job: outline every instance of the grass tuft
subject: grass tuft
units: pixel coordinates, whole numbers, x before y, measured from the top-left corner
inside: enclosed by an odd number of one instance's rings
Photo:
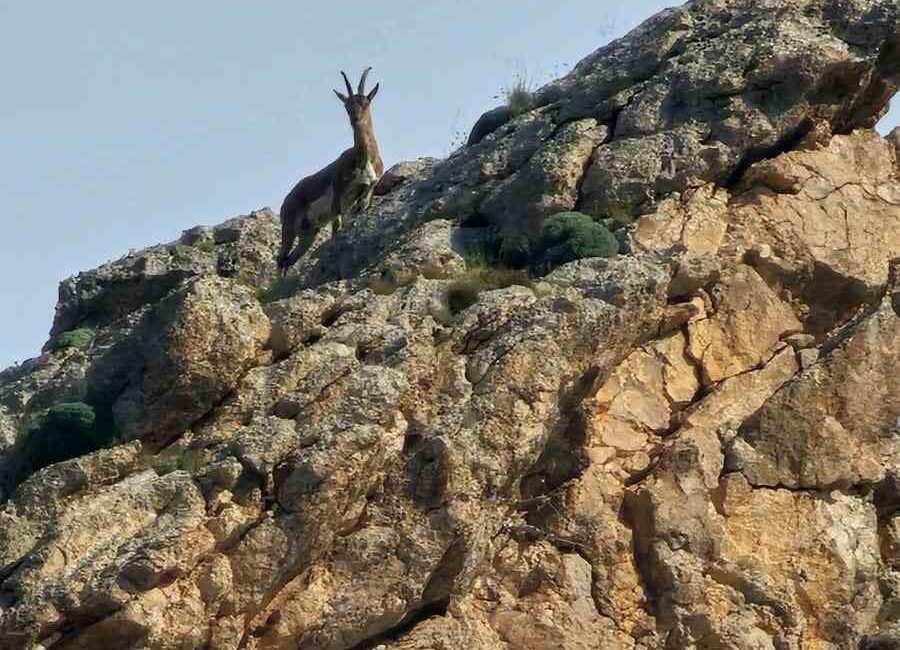
[[[523,76],[518,76],[513,85],[504,91],[507,106],[514,118],[528,111],[532,108],[534,100],[533,93],[529,86],[527,79]]]
[[[168,453],[164,452],[158,455],[146,453],[141,457],[141,464],[152,469],[160,476],[166,475],[176,471],[184,471],[194,475],[204,464],[204,460],[202,450],[194,449],[187,449],[172,453]]]
[[[515,285],[529,287],[533,286],[531,279],[526,271],[517,269],[495,268],[477,266],[469,269],[450,283],[445,290],[445,301],[451,314],[456,314],[475,304],[481,292],[506,288]]]
[[[267,286],[258,288],[256,294],[257,298],[262,304],[266,304],[291,297],[297,293],[302,287],[302,282],[298,276],[287,276],[289,277],[278,278]]]

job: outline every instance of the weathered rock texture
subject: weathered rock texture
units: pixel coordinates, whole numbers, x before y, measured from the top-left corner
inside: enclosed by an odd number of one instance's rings
[[[534,109],[517,117],[495,110],[481,121],[468,146],[443,161],[425,159],[397,166],[382,181],[371,209],[314,248],[276,293],[256,293],[274,281],[278,218],[266,209],[211,228],[192,228],[176,243],[147,249],[64,282],[45,354],[0,374],[0,648],[266,649],[341,650],[834,649],[899,647],[900,639],[900,174],[896,144],[870,130],[900,82],[899,9],[894,0],[703,0],[660,14],[535,94]],[[624,255],[565,264],[533,285],[482,292],[475,304],[455,314],[447,309],[446,291],[490,231],[511,251],[525,250],[547,215],[573,208],[616,221]],[[109,410],[120,436],[108,449],[32,471],[25,443],[48,406],[75,399]],[[89,344],[61,349],[57,337],[78,326],[95,330]]]

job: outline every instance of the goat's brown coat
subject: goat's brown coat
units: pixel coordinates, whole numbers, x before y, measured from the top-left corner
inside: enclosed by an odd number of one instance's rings
[[[370,110],[371,102],[378,90],[379,84],[367,95],[363,92],[368,69],[362,74],[357,93],[353,93],[346,75],[342,72],[349,93],[345,96],[335,91],[349,115],[354,136],[354,146],[344,151],[337,159],[321,170],[300,180],[287,195],[281,207],[282,240],[278,261],[279,268],[283,274],[310,248],[320,228],[332,222],[332,237],[340,227],[343,216],[368,207],[375,187],[384,170],[373,128]],[[298,237],[300,241],[292,251],[291,247]]]

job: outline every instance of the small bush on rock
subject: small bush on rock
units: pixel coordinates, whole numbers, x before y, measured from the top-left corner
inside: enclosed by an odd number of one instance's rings
[[[593,220],[590,216],[577,212],[564,212],[552,216],[545,220],[540,239],[533,248],[532,257],[536,268],[546,271],[556,266],[580,259],[594,257],[613,257],[619,252],[619,245],[613,233],[605,226]]]
[[[499,248],[499,242],[495,239],[488,239],[469,246],[462,254],[463,258],[466,264],[467,268],[476,268],[481,267],[494,268],[501,267],[502,263]]]
[[[26,442],[26,450],[32,471],[92,452],[111,442],[115,437],[115,430],[112,424],[112,416],[108,409],[99,409],[82,402],[64,402],[51,407],[43,418],[39,426],[31,431]]]
[[[86,347],[95,336],[94,330],[89,328],[78,328],[60,334],[53,343],[53,350],[58,351],[71,348],[80,349]]]

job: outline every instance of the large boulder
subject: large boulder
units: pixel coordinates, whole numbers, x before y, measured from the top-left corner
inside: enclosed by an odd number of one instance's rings
[[[246,216],[229,220],[215,227],[198,226],[185,231],[178,241],[130,253],[125,257],[88,272],[79,274],[61,283],[51,338],[80,326],[95,327],[105,325],[158,301],[189,279],[199,275],[212,274],[234,279],[249,286],[262,286],[276,277],[275,257],[280,236],[277,216],[266,208]]]
[[[111,390],[111,382],[124,380],[112,404],[117,425],[124,438],[141,438],[167,442],[176,437],[195,421],[206,414],[239,383],[245,372],[258,363],[270,336],[270,324],[252,290],[216,277],[203,277],[191,282],[162,301],[137,330],[135,338],[112,344],[108,357],[100,357],[88,374],[88,393]],[[117,365],[124,361],[131,367],[125,374]]]

